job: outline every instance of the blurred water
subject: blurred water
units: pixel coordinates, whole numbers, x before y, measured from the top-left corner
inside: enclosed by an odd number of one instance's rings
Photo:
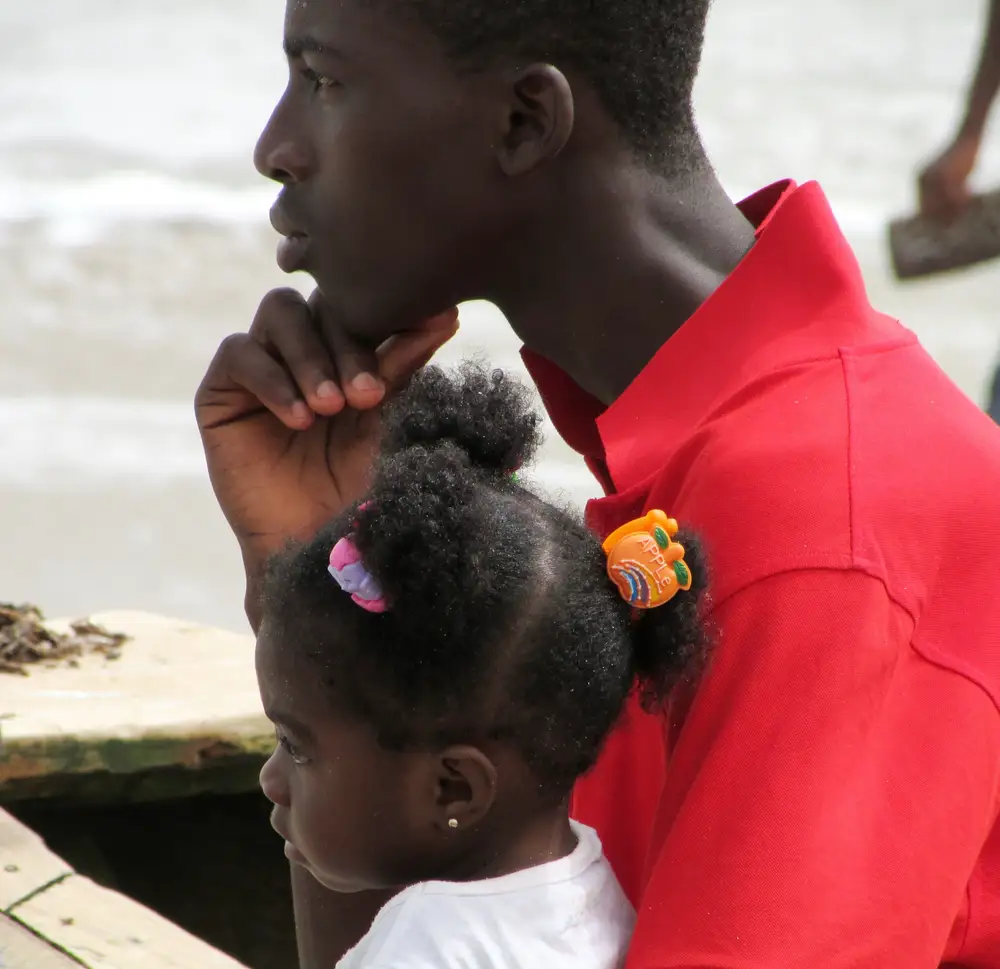
[[[222,335],[247,326],[261,293],[285,280],[273,265],[274,240],[265,218],[274,191],[252,170],[251,147],[284,83],[280,0],[172,0],[168,5],[124,0],[37,0],[32,4],[0,4],[0,536],[0,599],[31,599],[62,615],[112,606],[152,608],[241,629],[241,576],[238,556],[211,499],[190,414],[190,395]],[[950,131],[978,41],[981,0],[817,0],[809,5],[783,0],[716,0],[697,98],[703,132],[724,182],[735,198],[778,177],[820,178],[859,254],[876,304],[902,317],[967,391],[977,398],[999,342],[1000,264],[903,289],[889,279],[882,235],[885,219],[912,204],[912,170]],[[462,338],[451,356],[477,352],[516,368],[516,345],[491,307],[467,307]],[[580,501],[595,490],[579,463],[552,441],[539,473],[546,485]],[[988,145],[979,178],[983,185],[1000,182],[1000,130]]]

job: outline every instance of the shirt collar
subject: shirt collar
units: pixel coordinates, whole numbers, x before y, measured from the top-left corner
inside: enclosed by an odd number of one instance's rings
[[[860,322],[858,306],[870,311],[859,266],[818,184],[781,181],[740,202],[740,209],[756,228],[756,243],[738,266],[656,354],[620,397],[607,408],[582,390],[556,365],[525,347],[521,353],[556,429],[569,445],[593,461],[606,464],[617,491],[623,491],[657,473],[673,444],[681,443],[720,404],[753,377],[803,357],[803,353],[848,341]]]

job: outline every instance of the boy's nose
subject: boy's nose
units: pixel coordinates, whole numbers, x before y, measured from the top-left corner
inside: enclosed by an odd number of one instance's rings
[[[263,142],[259,143],[254,155],[255,166],[261,174],[283,185],[294,184],[305,180],[308,173],[308,160],[305,152],[287,139],[272,146],[260,147]]]
[[[284,185],[301,182],[308,177],[311,165],[311,154],[304,140],[296,133],[294,125],[283,103],[279,103],[261,135],[254,150],[254,165],[261,174]]]

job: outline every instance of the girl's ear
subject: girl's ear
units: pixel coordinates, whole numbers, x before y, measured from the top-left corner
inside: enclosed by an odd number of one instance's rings
[[[497,769],[488,756],[475,746],[454,745],[440,752],[435,759],[435,794],[432,814],[434,826],[445,834],[474,827],[489,811],[495,802],[497,787]]]

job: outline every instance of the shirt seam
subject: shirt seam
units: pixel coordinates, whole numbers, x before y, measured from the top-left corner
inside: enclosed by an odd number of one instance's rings
[[[590,863],[580,871],[567,874],[554,879],[549,879],[530,886],[517,886],[495,890],[479,892],[465,892],[436,889],[429,884],[422,885],[420,894],[427,897],[440,897],[466,899],[475,898],[475,899],[500,897],[524,891],[526,887],[530,889],[560,885],[576,880],[594,864],[599,863],[600,857]]]
[[[978,863],[972,873],[966,886],[966,904],[967,910],[965,924],[962,939],[957,951],[956,958],[960,958],[964,956],[967,950],[973,921],[973,880],[977,877],[978,871]]]
[[[892,604],[906,614],[914,624],[914,629],[907,641],[909,649],[925,662],[943,671],[959,677],[976,687],[989,701],[1000,718],[1000,700],[982,680],[974,670],[949,658],[940,655],[934,650],[921,643],[917,630],[919,616],[911,607],[892,592],[879,568],[874,563],[858,560],[850,564],[839,566],[833,564],[821,565],[791,566],[762,571],[730,590],[721,598],[711,600],[709,615],[716,613],[722,606],[754,585],[778,576],[796,573],[849,572],[865,576],[879,584]]]
[[[925,662],[943,671],[948,672],[963,679],[979,689],[990,702],[999,717],[1000,717],[1000,700],[972,669],[945,657],[936,655],[935,651],[924,646],[918,641],[919,637],[915,635],[910,638],[911,649]]]
[[[891,353],[914,346],[916,339],[911,333],[901,337],[861,347],[833,347],[784,362],[758,373],[726,391],[696,419],[691,429],[691,437],[709,424],[720,410],[725,408],[733,398],[743,393],[750,384],[763,380],[773,379],[800,368],[821,364],[839,363],[844,381],[845,409],[847,413],[849,448],[852,435],[850,421],[850,399],[847,384],[847,359],[865,357]],[[660,476],[660,468],[624,487],[618,486],[618,477],[611,468],[607,457],[610,444],[614,444],[614,435],[605,435],[602,425],[609,417],[614,421],[614,415],[625,394],[594,418],[601,454],[579,452],[584,458],[601,461],[615,489],[605,497],[641,489]],[[633,407],[626,412],[625,424],[638,415]],[[553,428],[562,436],[559,428],[553,421]],[[854,540],[852,523],[852,551]],[[849,465],[848,475],[853,476]],[[598,478],[598,482],[603,488],[603,482]]]
[[[843,382],[845,414],[847,430],[847,480],[848,524],[850,551],[852,562],[856,560],[857,551],[856,546],[855,500],[854,491],[854,443],[852,409],[852,399],[846,353],[842,349],[839,354],[841,366]]]
[[[916,618],[912,610],[891,591],[886,582],[882,571],[875,563],[843,554],[838,563],[836,554],[821,556],[814,562],[794,564],[789,562],[779,565],[767,566],[750,574],[727,590],[723,596],[717,597],[712,594],[711,585],[709,591],[711,611],[715,611],[734,597],[740,594],[752,586],[775,577],[794,573],[851,572],[866,576],[881,584],[891,602],[906,612],[912,619]]]
[[[872,568],[865,568],[862,563],[849,567],[801,567],[780,569],[761,575],[756,579],[745,583],[721,599],[712,602],[711,607],[712,612],[756,583],[780,575],[800,572],[807,573],[830,572],[854,572],[879,583],[892,606],[911,618],[915,626],[906,639],[905,645],[918,661],[933,667],[941,677],[955,677],[975,688],[986,700],[993,711],[994,718],[1000,718],[1000,703],[988,687],[974,671],[952,661],[948,658],[936,655],[934,651],[921,643],[917,630],[916,618],[912,610],[892,593],[882,576]],[[966,907],[966,920],[954,959],[960,959],[966,954],[970,940],[973,936],[975,913],[978,909],[982,873],[977,859],[963,890]],[[999,794],[994,790],[993,799],[993,814],[995,823]]]
[[[744,393],[751,384],[777,377],[800,368],[819,364],[836,362],[840,355],[840,348],[833,348],[784,362],[743,379],[738,385],[724,388],[715,400],[705,405],[701,414],[694,419],[687,436],[692,437],[713,421],[720,410],[724,410],[734,398]],[[617,419],[616,412],[628,391],[627,390],[594,419],[605,462],[610,466],[607,457],[610,443],[614,443],[614,435],[605,435],[602,425],[609,417],[614,423]],[[623,488],[618,485],[616,476],[612,470],[610,476],[615,486],[615,494],[621,494],[641,489],[660,476],[662,468],[658,468],[637,481],[633,482]],[[625,418],[621,423],[632,424],[637,417],[648,421],[647,411],[631,406],[625,412]]]
[[[842,358],[847,357],[859,358],[890,353],[903,349],[909,349],[920,344],[914,334],[904,328],[904,334],[898,337],[876,343],[854,346],[845,346],[840,348],[839,352]],[[901,322],[895,318],[889,318],[901,326]]]
[[[586,826],[573,823],[578,836],[578,846],[568,855],[554,861],[524,869],[515,874],[536,873],[540,869],[558,865],[564,869],[564,873],[554,877],[548,877],[526,884],[515,884],[508,887],[486,888],[491,881],[502,881],[506,878],[486,879],[454,882],[435,880],[418,883],[406,890],[409,894],[405,896],[397,896],[383,907],[382,911],[386,911],[395,902],[405,905],[408,898],[422,897],[443,897],[459,899],[476,899],[500,897],[533,889],[565,884],[576,880],[604,860],[604,853],[597,834]],[[573,858],[579,851],[580,859]],[[483,890],[474,890],[477,885]]]
[[[860,348],[844,347],[837,351],[842,373],[847,430],[846,458],[847,462],[847,526],[848,554],[838,560],[838,553],[832,552],[822,553],[813,561],[788,562],[767,564],[729,589],[712,606],[718,606],[754,583],[778,575],[799,571],[848,570],[867,575],[880,582],[890,600],[905,611],[916,625],[920,617],[916,605],[893,590],[885,570],[885,563],[861,554],[858,547],[859,528],[854,457],[856,452],[855,427],[853,419],[853,403],[851,390],[853,361],[859,358],[891,353],[910,348],[918,341],[909,332],[902,337]],[[987,693],[1000,711],[1000,699],[995,699],[986,686],[969,671],[942,660],[936,663],[967,677]],[[778,374],[784,367],[773,372]]]
[[[1000,704],[989,688],[971,671],[958,668],[952,663],[942,658],[934,657],[931,653],[916,642],[916,637],[911,637],[910,648],[922,661],[936,668],[942,673],[958,677],[979,690],[990,703],[996,715],[1000,718]],[[966,954],[974,923],[974,912],[978,904],[977,892],[981,871],[978,858],[965,885],[966,915],[961,941],[953,959],[961,959]],[[994,796],[994,824],[996,818],[997,796],[995,791]]]

